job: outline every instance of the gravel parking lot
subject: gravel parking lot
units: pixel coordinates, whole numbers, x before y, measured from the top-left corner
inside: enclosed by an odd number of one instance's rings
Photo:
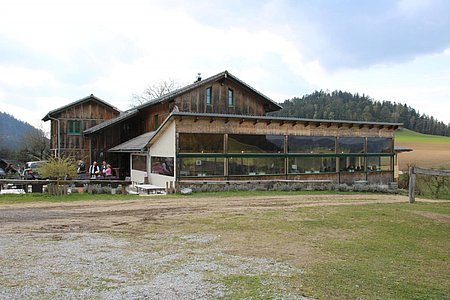
[[[121,299],[214,299],[226,297],[232,292],[224,279],[241,276],[265,278],[260,284],[275,287],[270,295],[262,294],[271,298],[288,299],[307,299],[289,289],[289,278],[301,276],[304,271],[287,263],[254,256],[241,256],[228,252],[220,243],[222,237],[216,234],[188,232],[182,228],[183,224],[188,224],[190,216],[213,213],[268,210],[280,207],[295,208],[314,205],[352,205],[378,201],[386,203],[404,202],[405,198],[401,196],[387,196],[379,200],[372,196],[331,196],[296,196],[213,199],[180,199],[152,198],[127,201],[99,201],[87,202],[16,204],[0,206],[0,299],[78,299],[82,298]]]

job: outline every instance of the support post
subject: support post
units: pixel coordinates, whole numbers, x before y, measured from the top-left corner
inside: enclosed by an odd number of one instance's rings
[[[415,169],[414,167],[410,167],[409,170],[409,190],[408,188],[409,194],[409,201],[410,203],[414,203],[415,201],[415,186],[416,176]]]

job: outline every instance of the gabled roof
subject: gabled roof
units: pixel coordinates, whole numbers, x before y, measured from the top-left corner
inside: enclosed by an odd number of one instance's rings
[[[282,108],[281,106],[266,96],[231,74],[227,71],[225,71],[220,73],[206,79],[198,81],[192,84],[188,85],[184,87],[168,93],[158,98],[154,99],[136,107],[125,112],[119,116],[106,121],[96,126],[90,128],[84,131],[83,133],[88,135],[96,132],[113,125],[126,119],[136,114],[140,110],[156,104],[164,102],[172,99],[180,94],[188,92],[206,83],[212,82],[223,79],[229,79],[233,80],[242,85],[264,99],[269,107],[269,111],[274,111]]]
[[[89,134],[94,133],[96,132],[119,122],[127,119],[137,114],[139,110],[135,109],[132,109],[125,112],[121,113],[118,117],[107,120],[82,132],[85,134]]]
[[[149,142],[152,138],[155,135],[156,131],[151,131],[153,132],[148,132],[134,138],[116,146],[108,150],[110,152],[140,152],[144,150]]]
[[[88,96],[73,102],[49,112],[47,114],[44,118],[41,119],[44,121],[48,121],[52,115],[56,114],[72,106],[79,105],[85,102],[92,101],[92,100],[101,103],[101,104],[110,108],[115,111],[120,113],[121,111],[115,107],[103,100],[92,94]]]
[[[140,109],[145,108],[151,106],[155,104],[160,103],[175,97],[180,94],[187,92],[196,88],[201,85],[206,84],[204,83],[214,82],[221,79],[229,79],[233,80],[251,91],[264,99],[268,105],[269,111],[273,111],[278,110],[282,108],[279,104],[247,84],[236,77],[227,71],[226,70],[222,72],[208,78],[194,82],[194,83],[181,88],[166,94],[160,97],[147,102],[135,108]]]

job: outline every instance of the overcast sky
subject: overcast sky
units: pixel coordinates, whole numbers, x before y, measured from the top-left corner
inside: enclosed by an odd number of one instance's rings
[[[36,126],[49,111],[93,94],[122,110],[130,108],[132,94],[142,92],[147,85],[170,78],[182,85],[192,83],[199,72],[205,78],[226,70],[279,103],[317,90],[340,90],[368,95],[377,100],[388,100],[407,104],[446,123],[450,123],[450,1],[393,0],[261,1],[168,0],[164,1],[95,1],[3,0],[0,9],[0,110]]]

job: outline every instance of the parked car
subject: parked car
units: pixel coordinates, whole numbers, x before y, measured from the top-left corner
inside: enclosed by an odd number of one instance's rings
[[[47,161],[29,161],[31,162],[26,162],[24,170],[22,175],[24,179],[38,179],[41,177],[39,173],[39,167]]]
[[[2,179],[6,177],[6,175],[5,171],[1,168],[0,169],[0,179]]]

